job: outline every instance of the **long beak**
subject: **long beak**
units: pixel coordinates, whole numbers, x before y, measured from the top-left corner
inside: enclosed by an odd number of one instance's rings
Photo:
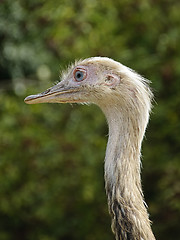
[[[58,84],[54,86],[41,93],[35,95],[31,95],[25,98],[24,101],[24,102],[28,104],[45,103],[69,103],[78,102],[80,101],[74,100],[72,100],[71,95],[73,93],[78,92],[78,90],[76,89],[71,89],[63,88],[65,87],[60,84]]]

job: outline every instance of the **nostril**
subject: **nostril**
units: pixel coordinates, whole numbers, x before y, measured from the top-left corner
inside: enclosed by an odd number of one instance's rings
[[[45,91],[41,93],[42,95],[46,94],[50,92],[50,88]]]
[[[60,84],[60,89],[65,87],[65,85],[63,83],[61,86]]]

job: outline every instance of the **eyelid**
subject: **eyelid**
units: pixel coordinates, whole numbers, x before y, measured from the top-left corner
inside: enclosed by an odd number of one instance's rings
[[[76,72],[79,71],[83,72],[84,75],[82,80],[80,81],[83,81],[87,76],[87,70],[83,68],[79,67],[78,67],[74,70],[73,75],[74,78],[76,82],[77,81],[75,75]]]

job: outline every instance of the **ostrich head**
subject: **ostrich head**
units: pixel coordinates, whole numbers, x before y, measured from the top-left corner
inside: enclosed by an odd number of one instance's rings
[[[93,103],[99,106],[105,114],[108,121],[109,129],[109,136],[105,159],[105,176],[106,190],[108,197],[109,210],[112,217],[112,228],[117,240],[125,239],[139,240],[154,239],[151,229],[147,211],[144,203],[140,175],[140,155],[141,145],[145,130],[148,122],[151,103],[152,94],[148,86],[148,81],[144,79],[132,70],[116,61],[105,57],[93,57],[74,63],[67,71],[63,73],[61,81],[54,86],[39,94],[28,96],[24,101],[29,104],[44,103]]]
[[[62,73],[62,78],[60,82],[56,85],[39,94],[30,96],[25,99],[26,104],[32,104],[49,102],[54,103],[93,103],[99,105],[101,108],[105,105],[117,104],[116,103],[129,107],[133,105],[139,101],[143,100],[142,104],[145,104],[149,111],[150,106],[149,101],[150,91],[146,85],[146,81],[132,70],[125,66],[109,58],[105,57],[94,57],[77,62],[67,69],[67,71]]]
[[[140,125],[139,128],[142,133],[142,138],[148,121],[149,113],[151,106],[151,98],[152,94],[147,85],[147,80],[146,80],[129,68],[107,57],[93,57],[77,62],[62,73],[61,80],[59,83],[39,94],[28,96],[25,100],[26,104],[47,103],[94,103],[100,107],[106,115],[108,122],[111,121],[110,117],[117,113],[116,108],[121,109],[121,115],[125,117],[125,119],[131,116],[134,120],[137,116]]]

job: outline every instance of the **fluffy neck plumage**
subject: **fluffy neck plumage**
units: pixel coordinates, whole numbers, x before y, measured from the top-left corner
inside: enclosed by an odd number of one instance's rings
[[[144,115],[142,118],[138,112],[132,112],[132,109],[127,108],[114,104],[110,106],[105,105],[101,107],[105,114],[108,121],[109,129],[109,136],[106,153],[105,162],[105,180],[109,209],[112,219],[112,229],[116,237],[116,240],[151,240],[155,239],[151,229],[147,211],[144,200],[141,186],[140,167],[141,167],[140,156],[141,145],[144,133],[149,117],[149,109],[144,108]]]

